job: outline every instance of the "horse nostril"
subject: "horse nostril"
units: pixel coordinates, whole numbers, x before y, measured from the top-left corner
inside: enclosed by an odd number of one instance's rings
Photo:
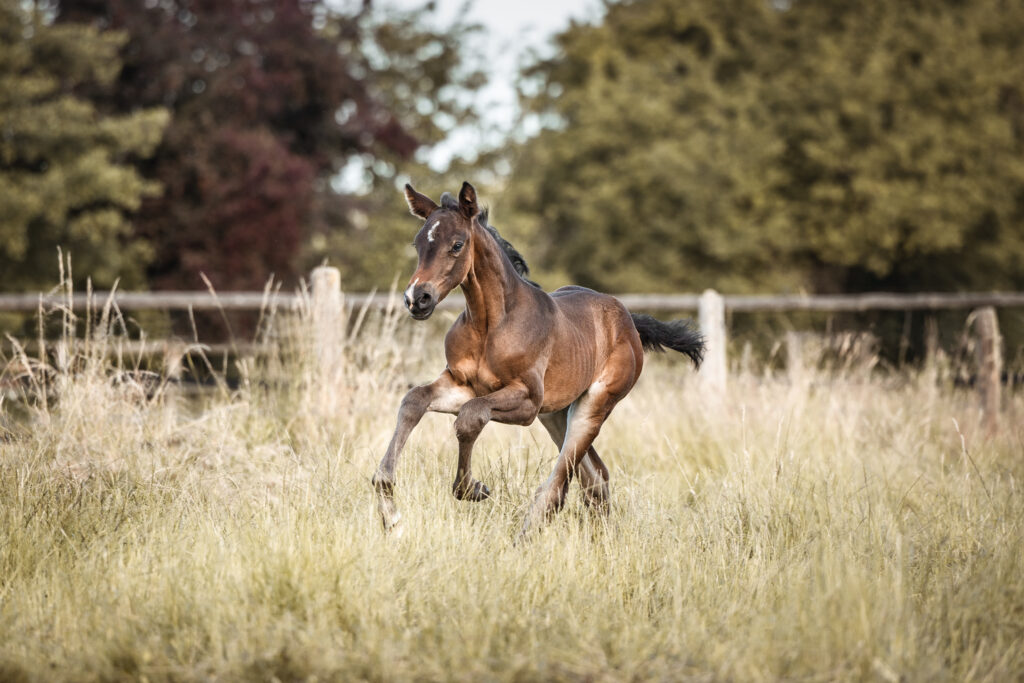
[[[418,305],[422,307],[427,305],[431,302],[432,298],[431,293],[424,291],[418,296],[416,301]]]

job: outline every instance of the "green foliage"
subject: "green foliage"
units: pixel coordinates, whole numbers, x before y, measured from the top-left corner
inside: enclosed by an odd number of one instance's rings
[[[10,290],[48,289],[56,279],[56,246],[72,253],[79,271],[88,273],[98,285],[109,286],[119,278],[130,286],[141,286],[144,264],[151,254],[145,242],[132,237],[128,214],[138,209],[143,198],[156,192],[160,186],[141,177],[132,163],[153,153],[168,120],[167,111],[156,107],[113,116],[103,114],[76,93],[81,86],[108,87],[120,68],[117,52],[125,37],[78,24],[52,25],[22,3],[4,2],[0,7],[0,270],[4,273],[3,288]]]
[[[1012,288],[1024,286],[1024,47],[1024,6],[992,0],[889,3],[878,0],[856,3],[795,1],[787,8],[760,0],[696,1],[639,0],[611,5],[601,25],[575,25],[559,36],[559,53],[526,72],[527,109],[548,125],[523,147],[505,202],[516,212],[516,230],[544,243],[543,267],[585,284],[614,291],[718,288],[730,292],[777,290]]]
[[[890,283],[899,288],[1012,288],[1024,286],[1024,155],[1024,45],[1018,39],[1024,29],[1024,6],[986,0],[969,3],[869,3],[855,12],[836,4],[800,6],[799,42],[827,61],[827,70],[788,69],[778,86],[784,90],[801,88],[800,107],[781,110],[788,121],[782,129],[792,154],[787,167],[794,222],[800,224],[803,243],[826,264],[850,269],[854,284]]]
[[[58,20],[108,24],[129,34],[115,93],[97,93],[96,100],[115,111],[128,112],[139,106],[168,103],[174,119],[146,174],[164,186],[164,194],[143,203],[137,230],[155,246],[157,255],[147,271],[151,283],[158,288],[202,288],[201,271],[220,289],[259,289],[271,274],[291,285],[309,266],[327,258],[360,275],[386,284],[394,274],[391,267],[403,246],[366,234],[367,216],[393,198],[396,173],[421,168],[415,152],[442,139],[450,127],[473,115],[460,89],[479,83],[479,73],[462,67],[462,25],[435,30],[426,24],[423,11],[383,14],[368,4],[334,8],[323,0],[251,0],[139,2],[135,0],[61,0]],[[362,171],[369,192],[359,197],[335,180],[342,169]]]

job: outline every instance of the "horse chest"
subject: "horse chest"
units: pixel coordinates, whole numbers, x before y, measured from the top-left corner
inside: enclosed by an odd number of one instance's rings
[[[449,331],[445,341],[446,358],[450,372],[457,382],[472,389],[476,395],[481,396],[491,393],[505,386],[511,378],[507,377],[509,369],[508,364],[503,362],[502,345],[466,325],[461,320]]]
[[[470,387],[479,397],[496,391],[515,379],[516,364],[510,361],[502,346],[484,341],[484,343],[468,344],[450,344],[446,350],[448,366],[453,376],[459,383]]]
[[[463,357],[453,363],[449,361],[449,368],[456,381],[471,388],[478,396],[488,394],[502,387],[504,383],[482,358]]]

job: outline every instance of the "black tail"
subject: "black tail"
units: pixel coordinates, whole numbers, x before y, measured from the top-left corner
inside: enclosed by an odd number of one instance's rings
[[[696,367],[699,367],[703,359],[705,347],[703,335],[693,329],[689,320],[676,320],[669,322],[662,322],[649,315],[630,313],[644,349],[648,351],[664,351],[666,347],[684,354],[689,357]]]

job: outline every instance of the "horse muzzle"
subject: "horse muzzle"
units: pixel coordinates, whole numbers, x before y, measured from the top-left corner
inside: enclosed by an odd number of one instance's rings
[[[406,290],[404,297],[404,302],[412,317],[417,320],[424,320],[430,317],[438,301],[435,288],[429,283],[412,285]]]

